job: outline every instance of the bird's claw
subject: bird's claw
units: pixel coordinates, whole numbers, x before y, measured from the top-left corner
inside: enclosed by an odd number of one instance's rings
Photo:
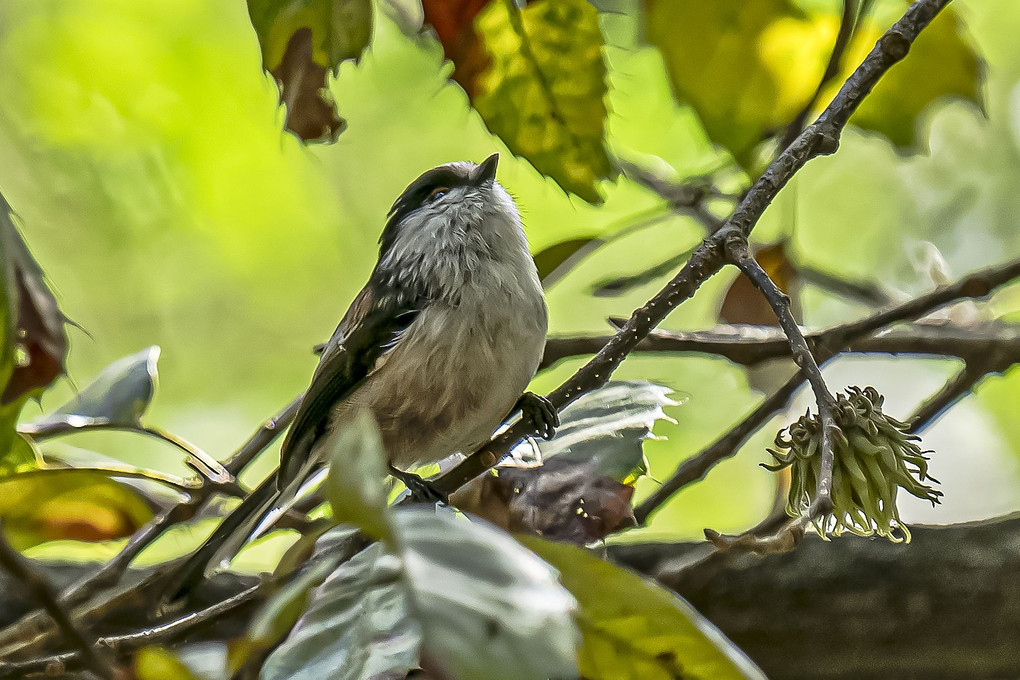
[[[448,504],[448,497],[437,489],[428,481],[416,474],[402,470],[390,464],[389,469],[390,475],[404,484],[410,494],[412,501],[416,503],[425,503],[432,504],[439,503]]]
[[[518,401],[516,407],[521,410],[522,418],[531,424],[543,439],[549,440],[554,437],[556,428],[560,425],[559,413],[548,399],[530,392],[525,392]]]

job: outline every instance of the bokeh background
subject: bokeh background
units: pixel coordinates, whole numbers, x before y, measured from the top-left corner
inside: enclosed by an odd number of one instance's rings
[[[316,362],[311,347],[327,338],[375,262],[376,240],[392,199],[420,172],[439,163],[502,152],[498,178],[518,198],[534,252],[570,238],[610,237],[639,222],[652,221],[611,241],[549,290],[552,333],[607,332],[609,316],[626,316],[662,286],[664,276],[617,298],[594,297],[591,286],[607,277],[635,273],[694,246],[705,235],[698,222],[670,214],[659,197],[625,178],[599,185],[606,202],[596,207],[569,197],[491,137],[457,85],[450,84],[439,45],[412,41],[380,15],[371,47],[359,64],[344,63],[331,87],[348,126],[335,144],[306,146],[284,131],[276,84],[262,71],[259,47],[243,0],[4,0],[0,5],[0,188],[20,217],[20,226],[65,312],[89,333],[71,329],[70,380],[46,394],[41,410],[58,406],[109,362],[150,345],[161,345],[160,387],[149,419],[223,457],[305,386]],[[919,122],[922,154],[899,152],[882,136],[849,129],[837,155],[813,161],[781,195],[754,234],[761,242],[788,236],[795,260],[849,279],[873,281],[904,297],[930,288],[936,249],[952,277],[1020,255],[1020,41],[1020,4],[1012,0],[958,0],[953,3],[984,60],[984,110],[961,100],[937,102]],[[946,501],[937,510],[905,499],[904,520],[952,523],[1020,510],[1020,373],[986,378],[977,391],[926,432],[925,445],[935,450],[931,472],[942,481]],[[673,99],[658,51],[639,45],[637,20],[625,13],[604,16],[610,74],[608,145],[616,155],[680,177],[713,171],[721,159],[692,111]],[[668,384],[681,402],[647,448],[652,475],[638,486],[642,494],[740,417],[759,398],[743,370],[717,358],[632,356],[616,375]],[[759,465],[778,420],[736,457],[678,496],[648,527],[621,539],[696,537],[706,525],[727,533],[756,523],[772,503],[773,479]],[[888,396],[889,411],[904,417],[957,367],[953,361],[857,357],[834,362],[827,371],[831,385],[872,384]],[[174,451],[136,437],[92,433],[60,442],[147,466],[180,470]],[[724,272],[670,316],[664,328],[711,328],[732,273]],[[803,302],[805,323],[813,327],[848,319],[866,311],[808,287]],[[1013,289],[976,314],[1009,315],[1020,309],[1020,294]],[[536,378],[535,390],[548,390],[581,364],[569,361]],[[269,471],[275,449],[255,474]]]

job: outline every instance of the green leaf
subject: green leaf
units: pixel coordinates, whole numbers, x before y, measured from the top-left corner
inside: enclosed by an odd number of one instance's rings
[[[266,659],[261,672],[262,680],[318,680],[326,677],[337,680],[357,680],[392,673],[392,677],[404,677],[407,672],[418,667],[421,632],[411,614],[399,559],[386,552],[383,543],[374,543],[335,570],[315,592],[308,607],[287,639]]]
[[[712,141],[729,150],[745,168],[751,165],[757,145],[790,122],[810,99],[823,74],[839,24],[827,18],[811,20],[788,0],[724,0],[702,1],[648,0],[646,22],[648,41],[660,49],[675,96],[695,109]]]
[[[519,10],[510,0],[492,2],[476,17],[475,28],[484,48],[485,69],[475,69],[465,88],[489,130],[500,137],[513,153],[525,157],[536,169],[554,180],[564,189],[588,201],[602,202],[595,187],[597,180],[613,174],[604,143],[606,112],[606,69],[602,52],[603,41],[596,9],[584,0],[538,0]]]
[[[25,472],[0,480],[0,513],[8,538],[15,547],[22,550],[48,540],[67,539],[98,541],[129,536],[153,517],[153,508],[138,490],[115,481],[102,473],[83,469],[39,469]]]
[[[332,506],[334,518],[339,522],[348,522],[357,526],[370,536],[377,539],[392,540],[392,531],[387,520],[387,489],[384,481],[386,476],[385,459],[378,427],[369,412],[362,410],[332,441],[333,448],[329,455],[330,467],[324,487],[325,496]]]
[[[918,120],[934,101],[947,97],[959,97],[981,106],[982,63],[956,12],[950,7],[941,12],[917,38],[905,59],[889,69],[849,121],[856,126],[878,132],[900,147],[913,147],[917,145]],[[889,24],[903,12],[910,3],[903,0],[882,3],[886,12],[878,12],[858,31],[848,51],[844,76],[836,82],[836,87],[859,65]]]
[[[590,680],[664,680],[696,677],[723,680],[734,678],[765,678],[764,674],[737,648],[683,599],[642,577],[597,558],[583,549],[530,537],[521,537],[521,541],[560,572],[560,580],[577,599],[580,608],[577,617],[584,638],[579,656],[580,674]]]
[[[534,255],[534,258],[540,279],[547,289],[551,284],[549,278],[565,263],[582,250],[604,242],[600,239],[586,238],[580,238],[560,242],[548,247]]]
[[[144,350],[111,363],[84,389],[69,402],[50,414],[34,421],[20,426],[20,431],[38,440],[56,436],[76,429],[99,425],[134,427],[141,425],[141,418],[149,407],[155,391],[158,373],[157,366],[160,350],[159,346],[152,346]]]
[[[248,0],[248,8],[252,23],[259,38],[265,67],[271,71],[280,64],[291,38],[300,28],[311,28],[313,50],[311,56],[315,62],[328,69],[334,68],[346,59],[358,59],[370,41],[372,32],[372,0]]]
[[[311,591],[319,586],[338,566],[339,560],[323,559],[311,564],[270,598],[253,617],[247,633],[247,637],[252,646],[249,653],[270,649],[281,639],[287,635],[308,608]]]

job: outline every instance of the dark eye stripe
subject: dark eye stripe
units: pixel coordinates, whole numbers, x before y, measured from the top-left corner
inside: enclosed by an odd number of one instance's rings
[[[394,203],[389,212],[387,222],[380,237],[380,255],[389,250],[396,237],[396,227],[406,216],[419,208],[427,202],[434,200],[432,194],[438,190],[447,191],[455,187],[471,184],[468,174],[469,170],[457,170],[441,165],[424,173],[407,187]]]

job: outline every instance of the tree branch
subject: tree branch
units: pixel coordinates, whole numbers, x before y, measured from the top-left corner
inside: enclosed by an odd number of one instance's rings
[[[725,261],[724,244],[736,236],[746,239],[767,207],[795,173],[811,159],[837,151],[839,137],[850,117],[885,72],[906,56],[912,41],[951,0],[918,0],[879,40],[875,47],[840,89],[837,95],[817,120],[800,134],[795,141],[774,160],[747,193],[737,208],[720,229],[702,243],[675,277],[644,306],[635,311],[622,329],[581,369],[546,397],[559,410],[583,394],[604,384],[631,351],[679,304],[693,295],[701,284],[717,272]],[[482,447],[433,483],[437,491],[447,495],[494,465],[515,444],[526,436],[538,434],[531,425],[521,420]]]
[[[816,494],[809,513],[816,516],[828,513],[832,505],[831,498],[832,476],[834,465],[834,439],[840,433],[835,418],[835,400],[825,382],[818,364],[792,312],[789,297],[783,293],[762,267],[749,253],[745,239],[732,239],[727,244],[727,252],[730,259],[762,293],[773,310],[788,341],[793,358],[810,385],[814,394],[822,427],[820,465]]]
[[[36,572],[26,559],[12,547],[5,536],[2,524],[0,524],[0,564],[25,588],[27,592],[55,623],[66,640],[75,647],[88,668],[101,678],[111,679],[114,675],[111,667],[101,659],[93,646],[94,642],[72,622],[68,614],[58,601],[53,589],[47,580]]]

